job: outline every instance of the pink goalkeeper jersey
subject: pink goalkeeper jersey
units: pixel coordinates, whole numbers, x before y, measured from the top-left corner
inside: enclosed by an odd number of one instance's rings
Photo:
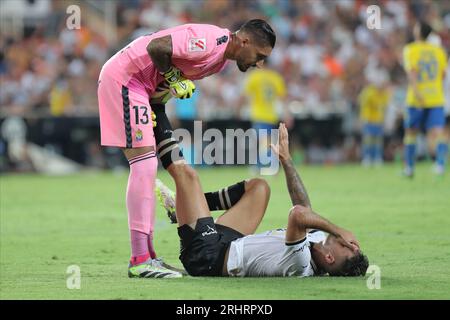
[[[226,65],[227,61],[224,57],[224,53],[230,38],[230,31],[213,25],[201,24],[186,24],[147,35],[139,37],[117,53],[107,61],[103,67],[102,72],[106,72],[109,76],[138,93],[145,94],[151,96],[158,84],[164,80],[154,65],[147,51],[147,47],[152,39],[162,37],[167,35],[171,35],[173,48],[172,57],[172,64],[182,72],[185,77],[191,80],[200,79],[210,75],[221,71]]]

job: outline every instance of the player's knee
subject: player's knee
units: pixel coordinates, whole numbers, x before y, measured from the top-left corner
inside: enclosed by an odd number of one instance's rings
[[[157,157],[153,151],[146,153],[133,157],[128,160],[130,168],[130,172],[133,174],[138,174],[145,179],[151,181],[155,179],[157,173],[158,163]]]
[[[268,200],[270,196],[270,191],[271,193],[270,187],[266,180],[259,178],[253,178],[248,181],[247,182],[247,189],[257,193],[261,195],[263,197]]]
[[[266,180],[259,178],[255,178],[255,186],[259,192],[260,192],[266,196],[270,196],[270,191],[271,193],[270,187]]]
[[[150,174],[155,177],[157,176],[158,164],[158,160],[156,156],[150,158],[149,167],[149,174]]]
[[[185,169],[185,173],[187,177],[187,178],[193,181],[194,180],[198,180],[198,175],[196,171],[190,166],[189,165],[185,165],[186,171]]]
[[[174,178],[183,179],[187,179],[193,181],[198,179],[198,175],[197,173],[192,167],[185,163],[177,163],[179,164],[174,164],[169,167],[169,171]]]
[[[123,152],[128,161],[132,161],[132,160],[147,154],[156,150],[154,146],[146,146],[148,147],[130,148],[122,148],[122,152]]]
[[[147,181],[154,181],[157,175],[158,161],[155,155],[154,157],[147,159],[143,161],[141,166],[137,166],[134,164],[130,165],[130,169],[134,172],[139,172],[140,176],[146,180]]]

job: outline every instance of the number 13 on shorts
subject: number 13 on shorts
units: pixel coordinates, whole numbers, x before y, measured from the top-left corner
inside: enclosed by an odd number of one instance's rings
[[[132,116],[130,118],[130,124],[132,129],[131,132],[133,143],[133,147],[142,147],[147,146],[154,145],[154,138],[152,121],[151,116],[151,107],[147,105],[133,105],[131,109]]]
[[[133,107],[135,114],[135,124],[137,125],[141,124],[145,125],[149,123],[149,116],[148,107],[146,106],[133,106]]]

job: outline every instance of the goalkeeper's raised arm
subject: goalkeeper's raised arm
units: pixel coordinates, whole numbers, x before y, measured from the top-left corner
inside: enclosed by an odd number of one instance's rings
[[[190,98],[195,91],[195,84],[190,80],[183,77],[179,69],[175,68],[172,64],[172,55],[173,47],[171,34],[163,37],[154,39],[151,41],[147,47],[147,51],[157,69],[164,77],[170,89],[171,96],[182,99]]]

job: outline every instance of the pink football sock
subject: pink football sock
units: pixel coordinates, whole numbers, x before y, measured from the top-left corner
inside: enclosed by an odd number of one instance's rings
[[[150,256],[149,247],[149,238],[153,232],[155,209],[155,205],[154,186],[157,169],[157,161],[155,152],[151,152],[135,157],[129,160],[130,168],[130,173],[128,181],[126,200],[128,212],[128,219],[131,238],[132,264],[144,262],[141,259],[146,259]]]
[[[150,256],[147,243],[148,235],[144,233],[134,230],[130,230],[131,246],[131,251],[132,251],[130,263],[133,265],[139,264],[147,260]]]
[[[153,244],[153,232],[151,232],[148,236],[147,238],[148,250],[151,258],[154,259],[157,257]]]

